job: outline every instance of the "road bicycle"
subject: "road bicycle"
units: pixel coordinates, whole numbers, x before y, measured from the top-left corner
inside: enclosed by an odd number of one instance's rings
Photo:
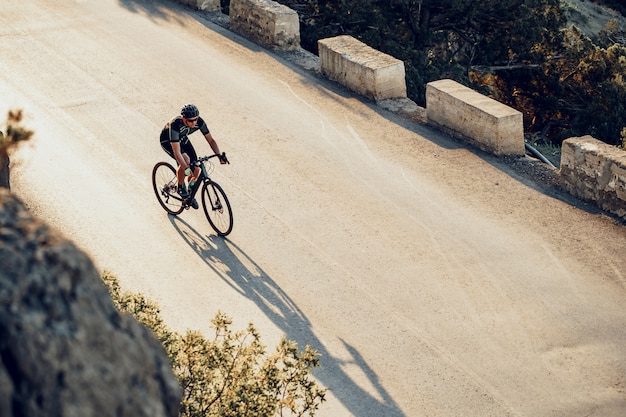
[[[159,162],[153,167],[152,177],[153,189],[160,204],[169,214],[176,215],[192,206],[197,192],[201,189],[201,200],[204,212],[209,223],[219,236],[227,236],[233,229],[233,215],[229,201],[221,186],[211,179],[209,174],[213,172],[214,167],[209,159],[216,157],[228,161],[224,153],[199,158],[189,166],[201,168],[201,172],[197,180],[190,188],[188,196],[183,198],[178,193],[178,183],[175,169],[169,162]]]

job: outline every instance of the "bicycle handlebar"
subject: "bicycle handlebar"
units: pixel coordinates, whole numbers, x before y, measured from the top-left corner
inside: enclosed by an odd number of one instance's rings
[[[194,161],[193,161],[189,164],[192,165],[198,166],[203,162],[207,161],[212,158],[217,157],[221,160],[219,161],[224,161],[225,163],[230,164],[230,163],[226,156],[225,152],[220,153],[222,154],[215,154],[198,158]]]

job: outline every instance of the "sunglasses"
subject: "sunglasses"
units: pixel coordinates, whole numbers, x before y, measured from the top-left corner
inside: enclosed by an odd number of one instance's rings
[[[192,123],[197,122],[198,118],[197,117],[195,118],[190,118],[186,119],[187,121],[192,122]]]

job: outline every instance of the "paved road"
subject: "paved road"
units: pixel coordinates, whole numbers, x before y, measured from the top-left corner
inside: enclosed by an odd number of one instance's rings
[[[218,308],[231,315],[240,329],[251,320],[261,331],[265,342],[272,347],[282,334],[322,352],[322,367],[314,374],[331,392],[319,416],[625,416],[626,405],[626,230],[608,217],[517,176],[504,163],[471,150],[432,129],[404,121],[172,3],[155,4],[130,0],[26,0],[0,2],[0,111],[20,107],[27,111],[27,125],[37,131],[35,140],[15,157],[13,189],[37,214],[55,226],[92,256],[98,267],[118,274],[125,289],[142,292],[160,303],[166,321],[176,330],[205,329]],[[229,239],[216,238],[200,212],[189,211],[174,219],[164,214],[151,192],[150,173],[154,163],[165,158],[156,141],[160,127],[186,102],[196,102],[232,165],[216,167],[215,179],[222,184],[234,204],[235,228]],[[200,136],[194,141],[200,153],[210,152]]]

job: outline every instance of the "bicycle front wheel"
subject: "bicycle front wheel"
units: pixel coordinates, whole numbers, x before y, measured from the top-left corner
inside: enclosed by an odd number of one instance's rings
[[[152,178],[153,188],[158,201],[163,208],[169,213],[173,215],[179,214],[184,210],[182,199],[177,193],[177,183],[176,171],[172,165],[166,162],[159,162],[153,167]]]
[[[210,180],[204,182],[202,190],[202,201],[204,212],[211,226],[219,236],[226,236],[232,231],[233,223],[233,217],[230,204],[222,188],[216,183]]]

